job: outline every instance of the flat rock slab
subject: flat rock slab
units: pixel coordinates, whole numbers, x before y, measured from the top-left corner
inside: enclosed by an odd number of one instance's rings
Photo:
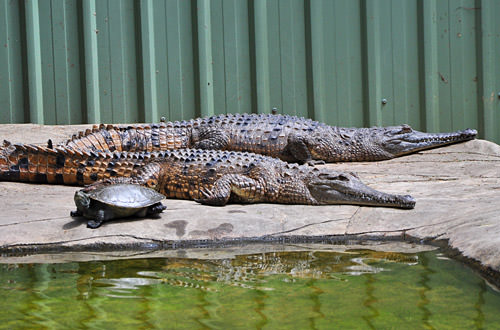
[[[3,202],[0,211],[0,250],[6,252],[34,249],[95,250],[97,246],[120,250],[126,247],[187,247],[202,243],[253,240],[293,239],[298,241],[324,237],[377,237],[383,239],[402,239],[411,238],[424,241],[446,240],[450,246],[470,258],[495,271],[500,271],[500,146],[482,139],[431,150],[383,162],[345,163],[324,165],[332,169],[356,172],[365,183],[381,191],[400,194],[410,194],[418,200],[414,210],[339,205],[328,206],[279,205],[275,204],[229,205],[222,207],[203,206],[193,201],[169,200],[164,202],[168,209],[156,219],[124,220],[109,222],[95,230],[87,229],[85,220],[71,218],[68,213],[74,209],[73,194],[79,187],[0,182],[0,198]],[[49,137],[56,142],[63,141],[73,133],[88,126],[44,126],[28,125],[0,125],[0,137],[15,142],[45,143]]]

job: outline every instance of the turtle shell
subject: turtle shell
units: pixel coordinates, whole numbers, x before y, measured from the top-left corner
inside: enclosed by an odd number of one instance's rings
[[[165,196],[152,189],[138,185],[130,184],[114,184],[97,189],[89,193],[89,197],[92,199],[108,205],[124,208],[138,208],[147,207],[163,200]]]

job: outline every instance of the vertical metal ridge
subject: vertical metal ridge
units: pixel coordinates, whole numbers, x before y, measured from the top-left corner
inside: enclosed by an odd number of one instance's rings
[[[167,45],[166,49],[167,61],[166,65],[168,86],[168,102],[169,114],[177,109],[180,113],[180,117],[184,119],[184,114],[186,106],[184,99],[184,95],[186,91],[182,77],[183,77],[184,68],[183,64],[184,60],[182,49],[182,42],[181,24],[182,20],[180,2],[173,2],[170,4],[165,4],[165,17],[167,17],[169,5],[173,6],[175,5],[176,21],[175,37],[176,42],[173,48],[177,53],[168,48],[169,43],[170,45],[169,30],[167,26],[166,41]],[[171,78],[174,72],[178,75],[174,78],[179,82],[178,87],[179,98],[180,104],[176,99],[171,97]],[[172,61],[172,54],[174,52],[179,65],[169,65],[170,61]]]
[[[141,41],[142,51],[143,71],[142,69],[143,79],[144,119],[147,122],[152,122],[158,120],[157,86],[156,75],[155,35],[154,20],[154,12],[152,0],[145,0],[140,2]]]
[[[254,8],[255,16],[254,14],[255,39],[256,75],[257,112],[261,113],[265,113],[269,112],[271,108],[270,91],[269,53],[268,44],[267,4],[266,0],[254,0]]]
[[[22,99],[22,79],[23,81],[20,33],[20,29],[16,29],[16,24],[19,28],[19,3],[15,2],[9,2],[5,0],[0,2],[0,14],[2,18],[0,24],[0,38],[3,42],[0,46],[0,63],[4,63],[0,68],[1,85],[7,88],[0,88],[0,102],[2,111],[0,111],[0,123],[15,123],[24,121],[22,109],[24,105]]]
[[[212,77],[213,99],[214,114],[221,114],[226,112],[228,107],[228,93],[227,86],[229,82],[227,81],[228,77],[227,75],[230,70],[226,61],[230,51],[230,44],[226,41],[228,31],[226,19],[227,13],[226,5],[220,0],[215,1],[210,1],[210,45],[212,65],[211,68]]]
[[[45,120],[48,122],[58,123],[58,117],[63,117],[58,114],[62,110],[66,107],[59,107],[57,95],[59,86],[56,82],[57,78],[58,67],[60,64],[64,66],[66,61],[63,59],[62,64],[56,59],[58,56],[55,51],[56,45],[55,35],[54,22],[56,18],[56,9],[54,8],[56,5],[54,1],[48,1],[49,6],[50,18],[50,39],[51,43],[50,52],[50,56],[53,68],[52,72],[46,73],[46,77],[49,76],[51,80],[50,83],[52,90],[52,97],[46,97],[45,101],[47,106],[48,114],[45,115]],[[44,86],[48,86],[49,84],[47,80],[48,79],[44,79]],[[44,93],[48,94],[47,89]]]
[[[82,2],[83,22],[84,51],[85,61],[85,75],[87,103],[87,123],[97,123],[101,122],[99,86],[99,77],[97,39],[96,8],[95,0],[87,0]]]
[[[42,77],[41,52],[39,14],[38,1],[34,0],[26,0],[25,5],[26,17],[27,51],[28,63],[29,95],[30,117],[30,122],[34,123],[43,124],[44,120],[43,90]]]
[[[214,114],[214,101],[213,78],[212,46],[211,23],[210,0],[197,0],[197,12],[198,45],[199,57],[198,55],[199,67],[200,105],[200,112],[202,116],[209,116]]]
[[[451,93],[451,105],[449,114],[452,121],[452,129],[462,129],[467,121],[476,127],[477,117],[471,115],[470,107],[472,104],[476,105],[477,89],[477,84],[474,80],[477,75],[475,63],[476,61],[475,57],[476,53],[474,48],[475,42],[475,33],[472,32],[474,28],[475,19],[474,9],[469,8],[470,2],[462,0],[457,2],[450,1],[448,10],[450,17],[450,60],[452,76],[450,77]]]
[[[310,10],[310,23],[311,73],[311,101],[313,108],[311,112],[312,117],[320,121],[324,121],[327,108],[325,102],[326,102],[324,69],[325,65],[324,60],[324,55],[325,51],[323,45],[324,45],[323,24],[323,7],[322,2],[316,1],[308,1]]]
[[[71,89],[70,87],[71,83],[69,73],[70,75],[70,58],[68,36],[68,27],[67,8],[67,3],[63,2],[61,3],[62,11],[63,26],[62,26],[64,38],[64,45],[66,45],[63,52],[64,56],[64,74],[63,72],[64,85],[60,87],[64,90],[66,97],[60,102],[56,93],[56,107],[61,108],[57,104],[61,103],[63,107],[61,112],[63,116],[58,116],[58,111],[56,111],[56,117],[57,123],[63,123],[67,124],[71,123],[71,118],[72,116],[71,111],[72,107],[71,102]],[[56,92],[58,91],[58,87],[56,84]]]
[[[380,17],[378,7],[374,1],[364,0],[361,8],[362,22],[364,29],[364,37],[362,41],[364,45],[364,55],[363,59],[365,71],[364,74],[366,75],[364,85],[365,106],[368,113],[365,119],[365,123],[371,126],[375,125],[380,126],[382,122],[381,100],[382,96],[381,87],[381,74],[380,32],[379,23]]]
[[[77,47],[72,47],[79,42],[71,37],[71,32],[76,31],[76,25],[70,19],[77,16],[69,17],[67,16],[76,15],[76,8],[71,12],[69,6],[75,6],[75,3],[67,2],[59,2],[51,1],[51,7],[52,46],[53,50],[52,55],[54,72],[53,76],[54,94],[55,122],[50,122],[57,124],[69,124],[75,121],[80,121],[81,119],[79,102],[75,102],[75,98],[79,100],[80,80],[73,78],[78,77],[73,70],[76,61],[76,67],[78,68],[79,61]]]
[[[0,66],[0,77],[6,84],[6,88],[0,88],[0,105],[4,110],[0,112],[0,123],[4,123],[14,122],[14,116],[13,101],[14,103],[13,83],[11,70],[13,66],[11,62],[11,57],[10,53],[13,47],[10,42],[10,24],[9,19],[12,14],[9,9],[9,6],[6,0],[0,1],[0,15],[2,15],[2,19],[0,21],[0,40],[5,42],[4,47],[0,48],[0,63],[5,63],[6,65]]]
[[[168,117],[173,120],[192,118],[200,115],[199,75],[198,54],[197,21],[196,1],[169,1],[164,3],[165,7],[161,14],[167,19],[158,19],[155,23],[155,27],[158,41],[157,48],[157,63],[159,72],[157,77],[159,106],[160,111],[168,110]],[[155,6],[161,3],[155,2]]]
[[[408,61],[407,57],[408,51],[407,43],[408,38],[407,33],[407,28],[403,23],[409,21],[407,15],[406,6],[409,2],[405,1],[394,1],[391,6],[391,12],[390,14],[392,27],[391,29],[393,42],[391,51],[392,59],[392,79],[393,83],[392,90],[393,98],[392,102],[394,111],[392,121],[395,122],[408,123],[408,113],[409,109],[408,92]],[[394,26],[400,26],[394,30]]]
[[[419,29],[421,34],[420,41],[421,57],[421,71],[420,83],[423,111],[423,120],[424,130],[435,132],[439,130],[440,123],[439,118],[439,106],[438,67],[437,30],[437,15],[436,0],[419,1],[420,10],[417,12],[421,14],[419,18],[420,25]]]
[[[189,48],[184,40],[190,40],[191,45],[193,41],[192,38],[187,38],[182,34],[193,35],[193,25],[184,25],[180,23],[188,20],[183,17],[183,15],[192,15],[192,3],[185,1],[181,3],[177,3],[176,9],[177,17],[175,45],[177,45],[173,49],[178,51],[177,56],[179,65],[172,66],[174,71],[177,73],[177,81],[179,81],[179,91],[181,95],[179,106],[177,106],[180,110],[178,114],[179,119],[193,117],[194,113],[196,113],[196,92],[194,76],[194,70],[191,64],[194,57],[192,48]],[[176,111],[176,102],[175,98],[171,97],[174,93],[169,90],[169,105],[173,111]],[[168,47],[167,52],[171,59],[171,55],[170,47]],[[172,71],[171,66],[168,65],[169,76]],[[192,16],[188,18],[192,21]],[[169,78],[169,87],[171,84]],[[174,87],[176,86],[174,82]]]
[[[127,88],[125,80],[125,76],[127,72],[125,67],[126,55],[125,42],[123,30],[124,23],[123,18],[125,10],[124,9],[125,1],[119,1],[115,2],[109,1],[107,3],[109,19],[108,23],[109,27],[107,35],[109,48],[109,64],[111,93],[110,98],[111,102],[112,118],[113,122],[125,122],[128,120],[127,93]]]
[[[306,60],[305,47],[305,8],[303,0],[288,1],[284,6],[282,2],[279,2],[280,45],[281,71],[280,75],[281,79],[281,102],[284,111],[291,114],[301,116],[307,116],[307,110]]]
[[[497,18],[495,10],[495,5],[493,0],[476,0],[475,7],[479,9],[476,12],[476,49],[478,62],[477,60],[478,84],[478,113],[479,133],[482,138],[499,141],[500,133],[498,133],[498,119],[500,116],[496,114],[500,109],[500,103],[498,94],[500,91],[499,85],[495,91],[495,73],[499,71],[497,66],[498,56],[495,52],[495,33],[494,29],[495,21]],[[496,5],[500,10],[500,5]]]
[[[313,41],[317,36],[322,40],[322,28],[317,31],[317,27],[313,30],[313,22],[316,22],[317,17],[322,17],[316,14],[313,16],[313,6],[310,0],[304,0],[304,23],[305,43],[306,87],[307,109],[307,116],[310,118],[316,118],[316,114],[315,71],[315,57],[313,45]],[[314,12],[317,13],[317,8],[315,8]],[[322,105],[320,105],[318,110],[322,108]],[[318,5],[315,0],[315,5]]]
[[[226,108],[222,112],[236,112],[240,113],[251,112],[251,100],[250,61],[248,21],[248,3],[245,1],[230,1],[228,2],[223,2],[223,20],[225,83],[225,96]]]
[[[247,15],[248,22],[249,40],[249,52],[250,88],[251,113],[258,113],[257,96],[257,90],[256,67],[256,41],[255,36],[256,32],[255,23],[255,15],[254,0],[247,0],[247,6],[248,10]]]

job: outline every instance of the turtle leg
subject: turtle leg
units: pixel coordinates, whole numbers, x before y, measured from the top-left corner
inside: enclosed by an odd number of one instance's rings
[[[147,214],[156,214],[160,213],[168,207],[165,206],[160,202],[157,203],[152,205],[147,208]]]
[[[76,217],[83,216],[83,215],[78,209],[74,211],[70,211],[70,216],[72,217]]]
[[[146,208],[142,209],[136,213],[135,214],[136,217],[140,217],[141,218],[145,217],[148,213]]]
[[[93,220],[89,220],[87,223],[87,228],[95,229],[99,227],[106,219],[105,215],[105,211],[101,209],[102,210],[98,210],[96,214],[96,218]]]

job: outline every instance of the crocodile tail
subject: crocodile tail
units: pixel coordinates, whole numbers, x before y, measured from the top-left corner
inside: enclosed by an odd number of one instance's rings
[[[161,150],[160,143],[155,143],[159,138],[159,125],[142,124],[125,126],[109,125],[100,124],[102,125],[95,125],[90,129],[78,132],[78,134],[73,135],[71,139],[66,142],[65,147],[75,150],[82,151],[86,150],[99,151],[105,151],[150,152],[156,150]]]
[[[80,151],[88,150],[97,151],[122,151],[122,146],[121,137],[114,125],[109,125],[101,124],[99,125],[93,125],[92,129],[87,129],[84,131],[80,131],[72,136],[64,145],[67,148]]]
[[[7,181],[75,185],[87,185],[99,180],[103,180],[113,177],[129,177],[135,174],[138,168],[146,163],[151,158],[140,155],[117,152],[98,152],[73,150],[65,147],[57,147],[53,149],[41,146],[18,144],[12,144],[6,141],[0,149],[0,181]]]
[[[137,124],[125,126],[100,124],[72,136],[63,146],[73,150],[84,151],[84,150],[99,151],[151,152],[187,148],[190,142],[190,131],[195,122],[189,121],[184,121],[180,122],[164,122],[157,124]]]

